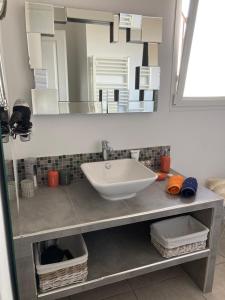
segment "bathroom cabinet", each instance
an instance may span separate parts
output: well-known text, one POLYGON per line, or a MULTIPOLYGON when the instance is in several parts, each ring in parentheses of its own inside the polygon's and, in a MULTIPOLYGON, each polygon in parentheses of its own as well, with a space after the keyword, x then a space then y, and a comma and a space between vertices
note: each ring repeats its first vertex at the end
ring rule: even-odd
POLYGON ((140 193, 133 199, 117 201, 109 201, 102 199, 89 183, 84 180, 69 186, 52 189, 45 187, 39 188, 33 199, 22 199, 20 203, 20 212, 17 219, 14 219, 14 227, 18 229, 14 233, 14 240, 19 292, 22 300, 47 299, 57 299, 144 274, 177 265, 181 265, 203 292, 208 292, 212 290, 216 257, 217 243, 220 234, 223 211, 223 200, 217 195, 203 187, 199 187, 196 197, 188 200, 168 195, 165 191, 165 182, 156 182, 140 193), (44 293, 39 293, 36 279, 33 252, 33 244, 41 241, 73 235, 83 233, 88 248, 89 254, 88 266, 89 270, 88 280, 84 283, 71 285, 44 293), (190 214, 200 221, 210 229, 209 239, 205 250, 168 259, 162 258, 151 244, 149 230, 150 223, 157 220, 183 214, 190 214))

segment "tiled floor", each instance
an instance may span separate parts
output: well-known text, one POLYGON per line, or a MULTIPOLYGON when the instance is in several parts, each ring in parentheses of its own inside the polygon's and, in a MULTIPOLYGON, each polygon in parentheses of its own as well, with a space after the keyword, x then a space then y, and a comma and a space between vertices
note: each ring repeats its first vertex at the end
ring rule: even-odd
POLYGON ((209 294, 203 294, 195 285, 187 275, 183 272, 181 268, 176 267, 152 273, 115 284, 97 289, 77 295, 66 298, 61 300, 136 300, 221 300, 225 299, 225 231, 224 229, 220 242, 219 253, 217 259, 216 271, 213 292, 209 294))

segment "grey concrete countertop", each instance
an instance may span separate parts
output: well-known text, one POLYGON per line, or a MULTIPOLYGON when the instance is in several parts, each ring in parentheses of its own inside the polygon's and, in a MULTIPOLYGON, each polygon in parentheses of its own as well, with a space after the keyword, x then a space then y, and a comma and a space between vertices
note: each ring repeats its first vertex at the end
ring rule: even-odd
POLYGON ((19 229, 14 230, 15 234, 13 239, 26 238, 33 242, 96 230, 118 226, 173 215, 180 214, 203 209, 213 207, 217 201, 223 201, 220 196, 203 187, 200 186, 195 197, 188 199, 184 199, 178 196, 171 196, 165 192, 166 181, 162 182, 156 182, 138 194, 135 198, 119 201, 109 201, 102 199, 99 195, 86 180, 66 186, 55 188, 42 187, 37 190, 34 198, 30 199, 20 199, 19 220, 16 224, 19 229))

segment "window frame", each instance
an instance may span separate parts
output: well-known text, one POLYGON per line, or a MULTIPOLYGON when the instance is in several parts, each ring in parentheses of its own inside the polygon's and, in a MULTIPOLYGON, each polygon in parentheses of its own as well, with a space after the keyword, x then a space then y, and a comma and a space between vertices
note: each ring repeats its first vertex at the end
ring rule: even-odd
POLYGON ((183 49, 181 57, 180 68, 179 75, 177 75, 179 38, 180 20, 180 15, 182 4, 182 0, 177 0, 176 3, 175 13, 174 34, 173 64, 172 71, 171 93, 172 103, 172 109, 179 109, 184 108, 182 109, 201 108, 208 109, 217 108, 215 109, 221 108, 225 109, 225 95, 222 97, 184 97, 183 95, 187 73, 188 66, 191 49, 194 30, 197 13, 198 8, 199 0, 190 0, 190 6, 186 26, 186 31, 183 44, 183 49))

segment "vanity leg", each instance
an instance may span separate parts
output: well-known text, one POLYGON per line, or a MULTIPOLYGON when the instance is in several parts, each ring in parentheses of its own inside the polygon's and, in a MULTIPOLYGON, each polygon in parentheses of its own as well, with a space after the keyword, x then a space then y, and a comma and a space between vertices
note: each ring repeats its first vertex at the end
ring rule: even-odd
POLYGON ((221 201, 215 208, 193 213, 192 215, 197 219, 207 226, 210 230, 208 245, 211 251, 209 257, 205 258, 195 261, 184 264, 183 268, 204 293, 212 292, 214 277, 216 263, 217 247, 221 232, 221 227, 223 216, 223 206, 221 201))
POLYGON ((25 243, 22 238, 14 241, 15 256, 16 262, 16 266, 17 278, 19 294, 20 300, 37 300, 36 280, 35 275, 35 268, 33 256, 33 251, 32 244, 30 243, 25 243))

